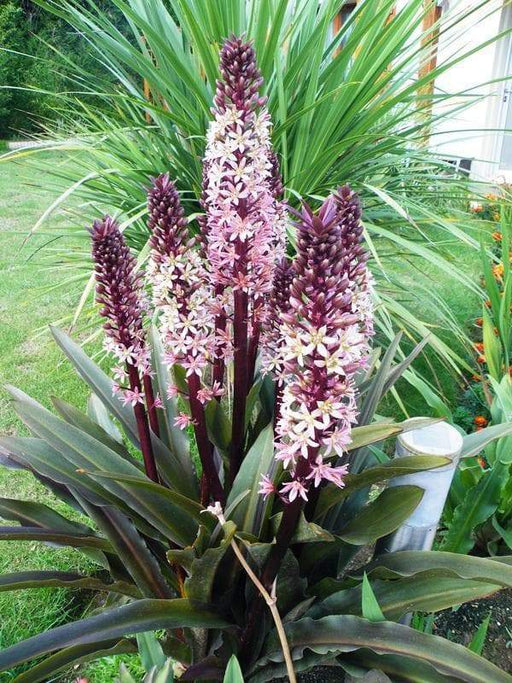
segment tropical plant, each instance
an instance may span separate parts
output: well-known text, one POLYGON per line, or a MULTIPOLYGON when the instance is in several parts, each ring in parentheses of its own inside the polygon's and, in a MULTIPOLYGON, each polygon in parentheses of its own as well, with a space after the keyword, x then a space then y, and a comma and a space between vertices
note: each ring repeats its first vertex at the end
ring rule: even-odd
MULTIPOLYGON (((66 22, 85 39, 105 71, 105 79, 66 58, 72 91, 59 94, 66 133, 59 129, 54 148, 81 152, 67 168, 43 165, 65 192, 47 209, 33 230, 51 222, 51 214, 76 193, 83 200, 79 211, 70 211, 71 230, 84 238, 83 224, 99 210, 119 213, 131 247, 139 251, 142 262, 147 254, 144 186, 149 175, 158 175, 171 167, 189 213, 198 212, 204 138, 217 75, 218 47, 232 31, 251 39, 259 59, 274 128, 271 136, 281 163, 287 200, 296 207, 300 196, 324 197, 331 187, 348 180, 364 198, 366 235, 374 257, 372 268, 378 281, 377 323, 390 341, 393 327, 406 330, 417 341, 429 335, 429 343, 448 366, 465 365, 457 342, 467 343, 467 336, 429 277, 438 272, 478 294, 479 289, 452 258, 460 243, 478 248, 478 223, 467 221, 468 188, 465 179, 454 173, 450 160, 431 151, 424 142, 440 122, 474 101, 471 94, 449 93, 431 93, 434 79, 485 45, 472 45, 465 53, 458 50, 435 68, 417 77, 418 67, 430 62, 437 34, 447 46, 452 45, 472 21, 478 21, 493 10, 486 4, 445 14, 442 22, 425 31, 421 26, 430 6, 422 0, 410 0, 398 11, 395 0, 362 0, 336 34, 332 24, 340 8, 340 0, 228 0, 112 1, 125 20, 123 26, 94 1, 39 0, 40 5, 66 22), (403 263, 414 270, 415 297, 411 297, 403 263), (103 101, 102 109, 89 104, 88 96, 103 101), (443 326, 453 334, 449 344, 442 333, 443 326), (418 297, 426 299, 420 313, 416 304, 418 297)), ((90 300, 94 283, 82 248, 64 254, 53 239, 50 259, 73 270, 70 282, 88 279, 74 321, 90 300)))
MULTIPOLYGON (((478 553, 497 555, 507 554, 512 547, 512 439, 504 437, 489 445, 476 457, 465 461, 455 476, 445 511, 445 522, 448 529, 440 548, 456 552, 469 552, 475 545, 478 553)), ((497 426, 510 423, 512 416, 512 382, 511 373, 512 331, 511 309, 512 303, 512 275, 510 262, 512 227, 510 208, 503 208, 503 200, 497 217, 501 216, 501 230, 492 234, 497 245, 496 263, 490 262, 488 254, 482 247, 482 259, 483 277, 488 298, 484 306, 480 321, 483 342, 476 343, 481 369, 481 376, 476 387, 486 407, 486 415, 482 415, 482 410, 472 419, 479 429, 489 423, 497 426)))
MULTIPOLYGON (((21 525, 0 528, 0 540, 29 539, 79 547, 104 570, 102 577, 48 571, 1 576, 2 590, 47 586, 85 588, 109 593, 106 610, 39 635, 0 651, 0 671, 49 654, 17 678, 18 683, 43 680, 75 662, 108 653, 135 650, 132 635, 162 629, 153 679, 170 674, 164 654, 186 669, 180 680, 237 679, 236 655, 246 681, 267 681, 327 662, 351 671, 377 669, 406 680, 510 681, 510 676, 466 649, 397 623, 410 610, 435 611, 512 586, 512 559, 485 560, 448 553, 392 553, 357 566, 357 550, 396 530, 419 504, 424 492, 415 485, 373 489, 388 478, 445 465, 446 458, 414 456, 390 460, 376 444, 401 432, 431 423, 421 417, 400 423, 375 418, 377 406, 422 349, 393 365, 400 337, 382 354, 368 350, 373 328, 371 289, 358 197, 347 185, 336 190, 315 213, 306 203, 294 213, 296 257, 286 258, 287 212, 276 157, 270 145, 268 113, 258 92, 261 82, 251 45, 233 37, 224 46, 205 158, 202 201, 205 212, 197 239, 191 239, 179 196, 167 173, 153 180, 148 196, 150 247, 146 276, 153 305, 147 303, 141 274, 116 221, 108 216, 94 222, 91 232, 97 299, 105 321, 106 351, 117 360, 112 381, 65 332, 53 329, 55 340, 94 393, 88 415, 54 397, 55 415, 19 390, 11 388, 16 410, 33 436, 1 438, 5 464, 29 470, 54 493, 86 516, 80 522, 65 518, 44 505, 3 499, 1 515, 21 525)), ((478 433, 478 446, 512 430, 511 424, 478 433)), ((465 442, 466 456, 476 445, 472 434, 465 442)))

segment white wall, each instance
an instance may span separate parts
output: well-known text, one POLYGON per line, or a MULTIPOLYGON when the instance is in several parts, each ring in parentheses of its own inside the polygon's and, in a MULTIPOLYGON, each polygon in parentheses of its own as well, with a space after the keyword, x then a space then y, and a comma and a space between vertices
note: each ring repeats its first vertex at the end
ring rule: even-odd
MULTIPOLYGON (((469 108, 451 115, 449 119, 434 124, 431 145, 448 155, 473 159, 472 175, 490 177, 494 172, 494 167, 483 162, 496 155, 496 134, 481 131, 495 126, 495 116, 499 108, 497 104, 501 99, 504 84, 482 85, 494 78, 499 47, 494 42, 454 65, 436 79, 436 93, 460 94, 448 104, 435 104, 434 116, 469 101, 462 93, 468 93, 472 96, 483 96, 483 100, 473 103, 469 108)), ((454 19, 470 11, 481 3, 474 0, 450 0, 444 3, 441 34, 438 49, 438 65, 448 64, 498 34, 502 17, 502 0, 488 0, 483 6, 466 17, 456 29, 448 29, 454 19)))

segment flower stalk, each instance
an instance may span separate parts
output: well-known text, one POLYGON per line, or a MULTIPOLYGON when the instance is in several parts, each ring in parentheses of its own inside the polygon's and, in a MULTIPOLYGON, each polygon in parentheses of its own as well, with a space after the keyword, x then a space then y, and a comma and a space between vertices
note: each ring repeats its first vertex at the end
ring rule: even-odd
POLYGON ((144 392, 141 380, 142 375, 145 388, 149 390, 151 386, 149 354, 146 344, 143 322, 144 305, 143 305, 141 276, 137 272, 136 260, 131 254, 118 225, 112 217, 106 216, 101 220, 95 221, 91 230, 93 259, 95 263, 96 283, 96 301, 102 305, 100 313, 106 320, 104 327, 106 335, 106 350, 114 356, 120 364, 115 371, 118 381, 116 389, 125 403, 132 403, 139 435, 140 444, 147 476, 155 482, 159 481, 157 469, 152 447, 149 425, 144 399, 148 400, 149 392, 151 404, 145 403, 149 410, 154 409, 154 400, 152 390, 144 392), (123 382, 128 382, 129 389, 122 387, 123 382))

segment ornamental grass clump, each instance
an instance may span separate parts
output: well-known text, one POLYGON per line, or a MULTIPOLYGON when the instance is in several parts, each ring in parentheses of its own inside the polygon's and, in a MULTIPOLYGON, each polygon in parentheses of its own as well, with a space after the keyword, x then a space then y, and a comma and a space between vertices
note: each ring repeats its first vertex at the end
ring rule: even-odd
MULTIPOLYGON (((117 222, 108 216, 94 223, 91 235, 99 314, 104 317, 105 347, 115 366, 112 380, 62 330, 52 330, 56 341, 94 394, 87 414, 55 398, 56 415, 13 387, 14 406, 32 436, 0 438, 4 465, 26 469, 83 516, 79 523, 31 501, 0 499, 0 516, 22 525, 0 527, 0 538, 44 541, 79 548, 102 570, 95 576, 53 571, 0 575, 1 590, 43 586, 81 588, 108 593, 105 610, 29 639, 0 652, 0 671, 38 659, 17 681, 47 681, 58 671, 97 655, 137 651, 136 634, 158 631, 158 667, 171 671, 164 654, 175 661, 184 681, 221 680, 237 657, 246 681, 267 681, 327 662, 352 672, 379 670, 405 680, 508 681, 510 677, 469 650, 398 623, 407 611, 437 611, 512 585, 512 565, 449 553, 394 553, 359 564, 353 559, 363 545, 371 557, 374 542, 398 528, 421 502, 423 490, 410 485, 371 489, 388 479, 445 465, 446 458, 417 456, 388 459, 378 442, 432 422, 426 417, 399 422, 375 418, 376 407, 421 350, 421 345, 395 365, 399 336, 384 352, 372 347, 372 278, 368 267, 358 197, 347 184, 335 190, 321 203, 291 211, 284 202, 278 160, 271 147, 269 123, 253 46, 234 36, 224 44, 205 156, 200 218, 187 218, 170 172, 148 181, 149 248, 143 273, 131 254, 117 222)), ((472 435, 465 443, 465 455, 512 429, 508 424, 472 435)))

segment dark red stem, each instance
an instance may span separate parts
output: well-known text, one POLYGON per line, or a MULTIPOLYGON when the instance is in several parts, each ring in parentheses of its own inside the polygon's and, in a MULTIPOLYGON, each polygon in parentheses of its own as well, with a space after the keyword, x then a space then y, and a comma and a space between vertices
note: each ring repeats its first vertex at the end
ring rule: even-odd
POLYGON ((247 294, 241 290, 236 290, 234 294, 234 317, 233 328, 234 350, 234 377, 232 423, 232 438, 230 452, 230 466, 229 477, 232 484, 243 459, 243 451, 245 428, 245 418, 246 400, 248 388, 248 342, 247 337, 248 327, 247 322, 248 300, 247 294))
MULTIPOLYGON (((137 425, 141 450, 143 457, 146 475, 155 482, 159 483, 159 479, 155 460, 152 447, 148 420, 144 404, 138 403, 134 407, 134 413, 137 425)), ((131 390, 141 392, 142 388, 138 371, 134 365, 127 363, 126 366, 128 374, 131 390)))
MULTIPOLYGON (((224 379, 225 363, 222 353, 224 348, 224 343, 219 350, 219 356, 215 358, 213 366, 212 379, 213 384, 218 383, 219 387, 222 387, 224 379)), ((215 323, 215 330, 216 334, 225 332, 227 323, 227 317, 225 313, 216 316, 215 323)), ((224 290, 224 285, 217 285, 215 289, 215 297, 220 298, 224 290)), ((220 395, 218 399, 220 402, 220 395)))
POLYGON ((194 373, 188 377, 189 398, 190 406, 198 450, 203 469, 203 482, 205 489, 205 496, 212 496, 214 501, 218 501, 223 505, 225 501, 225 494, 214 462, 213 453, 213 447, 208 437, 204 410, 203 406, 197 397, 198 392, 201 388, 199 376, 194 373))
POLYGON ((144 391, 146 399, 146 404, 149 417, 149 422, 152 430, 156 436, 160 435, 159 425, 157 411, 155 405, 155 398, 151 378, 149 375, 143 375, 143 381, 144 391))

